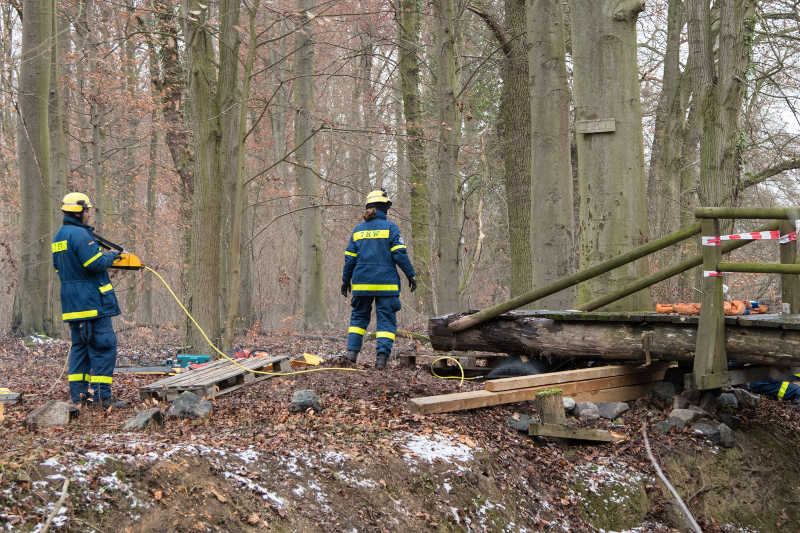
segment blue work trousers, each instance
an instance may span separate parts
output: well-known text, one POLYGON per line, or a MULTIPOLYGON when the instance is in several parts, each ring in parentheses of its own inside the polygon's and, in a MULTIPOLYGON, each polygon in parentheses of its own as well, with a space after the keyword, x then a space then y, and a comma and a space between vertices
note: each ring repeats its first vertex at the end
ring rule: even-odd
POLYGON ((117 348, 117 339, 113 329, 111 317, 104 317, 92 320, 78 321, 69 322, 71 333, 72 344, 69 357, 68 378, 71 400, 78 403, 82 396, 87 397, 90 384, 94 392, 94 399, 105 399, 110 397, 113 372, 116 364, 117 348))
POLYGON ((375 352, 390 355, 397 328, 396 314, 401 308, 399 296, 353 296, 351 303, 352 308, 350 324, 348 331, 347 349, 356 352, 360 351, 365 333, 370 321, 372 303, 374 299, 377 319, 376 330, 377 347, 375 352))

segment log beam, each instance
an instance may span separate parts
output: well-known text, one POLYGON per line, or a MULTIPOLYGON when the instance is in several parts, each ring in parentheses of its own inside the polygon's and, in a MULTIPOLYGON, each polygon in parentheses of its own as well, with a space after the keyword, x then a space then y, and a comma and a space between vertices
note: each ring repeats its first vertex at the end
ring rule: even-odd
MULTIPOLYGON (((671 317, 676 323, 655 320, 670 320, 670 316, 654 317, 654 322, 636 321, 632 322, 593 320, 590 313, 585 320, 571 320, 566 313, 564 320, 556 320, 532 312, 507 314, 465 331, 453 332, 446 326, 464 314, 454 314, 430 319, 429 327, 432 346, 438 350, 468 350, 547 357, 626 361, 645 361, 647 348, 653 360, 690 361, 694 359, 697 337, 696 318, 671 317)), ((784 322, 739 318, 725 328, 726 349, 729 361, 777 366, 797 366, 800 362, 800 330, 794 328, 798 325, 784 322)))

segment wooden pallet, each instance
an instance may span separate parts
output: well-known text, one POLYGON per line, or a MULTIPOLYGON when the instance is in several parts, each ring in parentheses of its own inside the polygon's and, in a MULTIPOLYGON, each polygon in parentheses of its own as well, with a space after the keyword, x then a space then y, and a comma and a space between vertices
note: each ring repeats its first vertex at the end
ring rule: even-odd
MULTIPOLYGON (((171 401, 184 391, 190 391, 207 398, 213 398, 233 391, 243 386, 267 379, 274 376, 267 374, 254 374, 243 369, 226 360, 217 360, 201 368, 184 372, 157 381, 148 385, 140 387, 140 396, 144 399, 155 398, 161 400, 171 401)), ((288 355, 268 358, 254 358, 240 359, 236 361, 239 365, 252 370, 281 372, 292 371, 288 355)))

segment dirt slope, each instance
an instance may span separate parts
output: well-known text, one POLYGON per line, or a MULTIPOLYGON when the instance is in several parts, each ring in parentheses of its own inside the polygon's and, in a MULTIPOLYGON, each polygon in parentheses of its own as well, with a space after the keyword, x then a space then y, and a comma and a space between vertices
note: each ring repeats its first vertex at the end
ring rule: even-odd
MULTIPOLYGON (((215 400, 212 415, 203 421, 169 421, 163 428, 130 434, 119 429, 131 412, 85 412, 66 428, 30 431, 21 424, 26 412, 48 399, 67 399, 65 379, 57 380, 69 345, 61 341, 39 344, 0 338, 0 384, 26 394, 25 404, 9 407, 0 429, 0 531, 37 531, 58 498, 65 476, 71 481, 67 506, 51 525, 51 531, 153 532, 166 531, 678 531, 683 523, 654 477, 644 452, 640 431, 642 420, 657 421, 666 413, 644 399, 623 415, 624 426, 616 429, 630 436, 622 444, 593 446, 534 440, 509 428, 508 417, 531 410, 527 404, 423 417, 410 413, 405 405, 410 397, 456 391, 459 382, 435 379, 424 369, 400 369, 393 361, 388 372, 373 372, 370 361, 363 361, 369 372, 327 372, 267 380, 215 400), (290 414, 287 407, 294 390, 315 389, 325 406, 323 413, 290 414)), ((800 531, 798 479, 800 454, 795 438, 800 427, 800 412, 774 401, 762 401, 756 409, 742 410, 736 448, 724 450, 686 431, 663 435, 650 431, 656 455, 706 531, 800 531)), ((175 353, 176 332, 140 330, 121 334, 120 361, 146 363, 175 353)), ((341 352, 342 344, 325 338, 305 339, 287 335, 242 339, 247 344, 262 346, 274 354, 311 352, 328 359, 341 352)), ((155 378, 117 376, 114 387, 123 398, 138 402, 137 387, 155 378)))

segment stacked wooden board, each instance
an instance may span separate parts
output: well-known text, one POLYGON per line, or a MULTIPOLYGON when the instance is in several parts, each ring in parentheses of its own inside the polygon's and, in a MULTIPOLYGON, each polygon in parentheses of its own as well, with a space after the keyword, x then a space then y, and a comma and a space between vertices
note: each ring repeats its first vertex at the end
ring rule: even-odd
POLYGON ((422 414, 432 414, 534 400, 537 392, 548 388, 557 387, 563 391, 563 395, 571 397, 579 401, 629 401, 645 396, 651 391, 653 385, 663 379, 667 369, 672 364, 667 362, 659 362, 648 365, 613 365, 493 380, 487 382, 484 390, 472 391, 416 398, 410 399, 410 410, 422 414))

